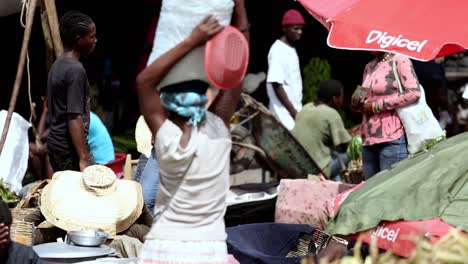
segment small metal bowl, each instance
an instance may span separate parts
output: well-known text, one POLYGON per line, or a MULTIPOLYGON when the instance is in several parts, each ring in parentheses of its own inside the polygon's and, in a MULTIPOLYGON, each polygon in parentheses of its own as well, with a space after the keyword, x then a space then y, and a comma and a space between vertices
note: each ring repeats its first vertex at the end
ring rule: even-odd
POLYGON ((98 247, 105 243, 109 235, 101 230, 97 229, 95 230, 72 231, 67 232, 67 235, 65 239, 66 243, 72 245, 90 247, 98 247))

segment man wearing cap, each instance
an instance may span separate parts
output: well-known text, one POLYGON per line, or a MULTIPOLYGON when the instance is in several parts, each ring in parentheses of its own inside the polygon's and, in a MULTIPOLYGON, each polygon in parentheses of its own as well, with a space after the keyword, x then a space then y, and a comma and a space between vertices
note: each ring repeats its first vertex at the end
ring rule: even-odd
POLYGON ((269 107, 270 111, 274 114, 285 127, 292 131, 294 125, 296 116, 302 107, 302 79, 300 70, 299 59, 295 47, 295 43, 301 38, 305 21, 303 17, 297 10, 291 9, 284 14, 282 21, 283 31, 284 35, 274 43, 270 49, 268 56, 268 61, 269 67, 267 77, 267 91, 270 102, 269 107))

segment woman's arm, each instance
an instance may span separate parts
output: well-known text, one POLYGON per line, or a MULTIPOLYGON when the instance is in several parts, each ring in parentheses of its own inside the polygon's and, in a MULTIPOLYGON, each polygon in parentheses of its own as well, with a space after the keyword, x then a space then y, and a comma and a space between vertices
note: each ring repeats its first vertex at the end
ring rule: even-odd
MULTIPOLYGON (((242 90, 242 85, 240 85, 232 89, 226 90, 221 90, 218 94, 214 101, 209 108, 209 111, 215 114, 222 119, 228 128, 230 127, 230 122, 241 96, 242 90)), ((244 35, 249 42, 249 24, 245 7, 244 0, 236 0, 235 2, 236 4, 233 16, 232 25, 242 31, 244 35)))
MULTIPOLYGON (((367 101, 367 94, 363 94, 363 87, 359 85, 356 89, 352 96, 351 101, 351 105, 350 107, 352 111, 356 112, 360 112, 363 110, 363 106, 366 99, 367 101)), ((362 81, 363 85, 367 77, 370 73, 369 72, 369 64, 367 64, 364 69, 362 81)))
POLYGON ((160 100, 160 94, 155 88, 176 63, 191 51, 197 47, 203 44, 216 34, 222 30, 222 27, 217 20, 210 15, 205 18, 193 31, 189 37, 161 56, 145 69, 137 76, 136 85, 139 98, 140 109, 148 126, 154 135, 158 130, 166 119, 166 115, 160 100))
POLYGON ((250 23, 249 23, 247 14, 245 6, 244 0, 236 0, 235 2, 235 6, 231 24, 242 32, 248 41, 249 43, 250 39, 250 23))
POLYGON ((394 94, 383 99, 380 99, 372 103, 372 106, 374 113, 378 107, 379 111, 385 111, 394 110, 411 104, 419 100, 421 94, 419 86, 419 82, 411 62, 407 57, 400 56, 396 58, 396 64, 397 70, 401 83, 403 89, 403 93, 400 93, 399 90, 394 94))

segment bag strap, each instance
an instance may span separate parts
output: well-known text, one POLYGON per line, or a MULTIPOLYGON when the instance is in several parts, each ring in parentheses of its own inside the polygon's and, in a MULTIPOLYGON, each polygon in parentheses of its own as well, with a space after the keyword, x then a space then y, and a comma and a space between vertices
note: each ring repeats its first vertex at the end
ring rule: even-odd
POLYGON ((395 79, 397 82, 400 94, 404 93, 403 92, 402 84, 400 79, 398 73, 396 65, 396 59, 398 55, 395 55, 393 59, 392 66, 392 68, 395 79))
POLYGON ((187 174, 189 170, 190 169, 194 159, 197 154, 198 153, 194 153, 193 156, 192 156, 188 166, 183 175, 182 178, 179 183, 169 201, 162 211, 160 212, 159 217, 163 215, 166 210, 168 209, 174 198, 176 194, 185 180, 187 174))

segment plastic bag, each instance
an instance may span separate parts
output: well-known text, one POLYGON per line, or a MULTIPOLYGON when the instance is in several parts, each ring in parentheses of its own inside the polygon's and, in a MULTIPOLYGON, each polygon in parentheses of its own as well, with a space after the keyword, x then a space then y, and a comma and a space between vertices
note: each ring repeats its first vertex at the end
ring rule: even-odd
MULTIPOLYGON (((29 151, 28 130, 30 126, 29 122, 16 113, 13 113, 7 137, 1 154, 0 155, 0 167, 2 171, 0 177, 6 184, 11 191, 18 193, 22 187, 22 182, 28 165, 29 151)), ((7 111, 3 110, 0 113, 0 126, 2 133, 7 114, 7 111)))
MULTIPOLYGON (((226 25, 230 24, 234 6, 233 0, 163 0, 158 25, 157 27, 152 51, 147 64, 149 65, 162 55, 174 47, 188 37, 196 26, 208 15, 216 16, 222 25, 226 25)), ((169 85, 191 80, 200 80, 209 82, 205 72, 204 66, 205 46, 201 46, 193 50, 182 59, 174 66, 160 83, 157 88, 158 89, 169 85)))
MULTIPOLYGON (((408 152, 411 154, 415 154, 428 148, 436 141, 445 137, 445 133, 440 126, 439 122, 434 116, 431 109, 429 107, 426 102, 424 90, 420 84, 420 89, 421 93, 420 98, 416 103, 397 109, 397 112, 404 127, 408 144, 408 152)), ((396 59, 393 62, 393 71, 401 94, 403 92, 401 81, 398 75, 395 63, 396 59)))

